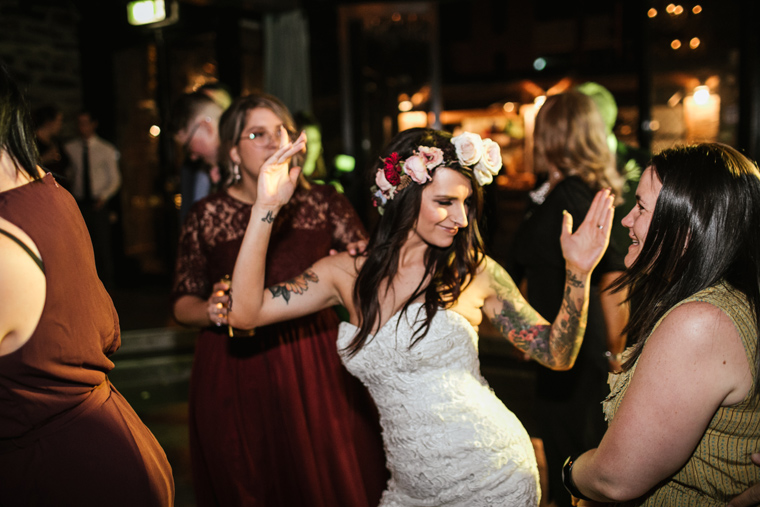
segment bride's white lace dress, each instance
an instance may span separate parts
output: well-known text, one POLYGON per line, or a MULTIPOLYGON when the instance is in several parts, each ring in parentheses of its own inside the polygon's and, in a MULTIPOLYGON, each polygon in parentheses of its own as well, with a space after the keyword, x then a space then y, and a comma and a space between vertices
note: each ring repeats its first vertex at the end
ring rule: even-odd
POLYGON ((347 369, 367 386, 379 410, 388 467, 392 475, 381 501, 381 506, 506 506, 537 506, 540 495, 538 473, 533 449, 525 428, 494 394, 480 374, 477 332, 464 317, 452 310, 439 310, 434 317, 428 334, 409 350, 409 344, 415 328, 414 319, 424 317, 424 308, 418 303, 411 306, 406 314, 396 313, 355 356, 348 358, 343 350, 355 336, 357 328, 349 323, 341 323, 337 344, 347 369))

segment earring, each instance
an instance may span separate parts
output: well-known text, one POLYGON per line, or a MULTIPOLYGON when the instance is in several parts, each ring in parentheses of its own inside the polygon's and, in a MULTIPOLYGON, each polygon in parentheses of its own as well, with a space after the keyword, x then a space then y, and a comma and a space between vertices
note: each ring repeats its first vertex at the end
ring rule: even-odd
POLYGON ((238 164, 233 164, 232 169, 232 183, 233 185, 239 182, 242 178, 238 164))

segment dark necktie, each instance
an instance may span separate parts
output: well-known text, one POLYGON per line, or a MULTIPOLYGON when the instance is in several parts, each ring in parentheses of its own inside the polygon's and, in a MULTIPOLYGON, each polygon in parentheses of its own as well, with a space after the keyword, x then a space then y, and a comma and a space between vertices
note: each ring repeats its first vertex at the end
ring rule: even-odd
POLYGON ((82 179, 83 183, 82 190, 82 200, 87 203, 90 203, 92 198, 91 191, 90 170, 89 149, 87 140, 83 140, 82 163, 82 179))

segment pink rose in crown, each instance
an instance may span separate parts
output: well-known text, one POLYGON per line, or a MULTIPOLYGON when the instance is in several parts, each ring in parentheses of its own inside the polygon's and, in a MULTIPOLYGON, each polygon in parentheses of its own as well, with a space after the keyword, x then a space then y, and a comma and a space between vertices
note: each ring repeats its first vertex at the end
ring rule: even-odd
POLYGON ((461 135, 453 137, 451 141, 455 146, 458 159, 461 165, 466 166, 471 166, 477 163, 483 155, 483 144, 480 135, 468 132, 463 132, 461 135))
POLYGON ((427 169, 432 169, 443 163, 443 151, 439 148, 435 147, 419 146, 418 150, 418 154, 425 159, 427 169))
POLYGON ((484 151, 483 155, 477 165, 481 166, 492 174, 497 175, 502 166, 502 158, 500 145, 488 138, 483 139, 483 147, 484 151))
POLYGON ((427 169, 427 163, 425 157, 421 155, 414 155, 405 160, 403 168, 404 172, 412 178, 412 180, 419 184, 422 184, 431 179, 427 169))
POLYGON ((385 175, 385 171, 381 169, 376 172, 375 183, 380 190, 384 193, 386 193, 391 190, 393 186, 387 179, 385 175))

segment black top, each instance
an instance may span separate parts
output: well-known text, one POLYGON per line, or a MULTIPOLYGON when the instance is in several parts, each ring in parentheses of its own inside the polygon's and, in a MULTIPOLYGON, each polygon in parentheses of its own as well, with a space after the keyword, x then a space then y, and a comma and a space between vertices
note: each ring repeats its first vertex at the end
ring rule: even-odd
MULTIPOLYGON (((562 302, 565 280, 565 261, 561 251, 560 237, 564 209, 572 215, 574 231, 581 224, 596 194, 578 177, 567 177, 549 193, 542 205, 531 204, 516 234, 507 269, 517 284, 526 278, 528 285, 527 300, 543 317, 552 322, 559 311, 562 302)), ((624 270, 624 252, 611 238, 610 245, 592 275, 587 330, 576 367, 590 363, 606 373, 608 367, 604 352, 606 348, 606 328, 600 302, 598 286, 601 275, 605 273, 624 270)), ((616 216, 615 220, 623 218, 616 216)))

